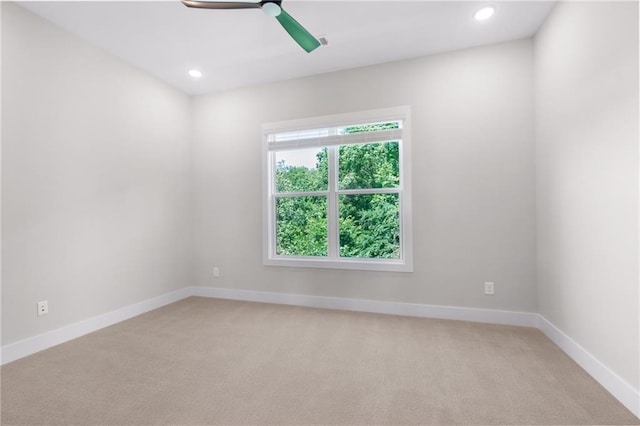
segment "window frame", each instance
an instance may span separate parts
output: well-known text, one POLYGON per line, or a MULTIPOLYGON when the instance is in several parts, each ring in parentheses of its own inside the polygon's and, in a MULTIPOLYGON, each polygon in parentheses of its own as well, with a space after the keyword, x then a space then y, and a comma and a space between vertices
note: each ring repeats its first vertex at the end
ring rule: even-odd
POLYGON ((263 264, 269 266, 300 267, 376 271, 413 272, 412 210, 411 189, 411 110, 409 106, 387 108, 269 123, 263 124, 262 129, 263 218, 263 264), (327 256, 288 256, 278 255, 276 251, 276 194, 283 195, 275 190, 275 151, 269 149, 269 135, 273 134, 323 128, 358 125, 399 120, 402 124, 402 136, 399 141, 399 157, 400 185, 394 188, 352 189, 338 189, 338 174, 337 166, 332 168, 331 164, 337 165, 336 157, 340 144, 328 146, 329 176, 329 184, 326 191, 316 191, 289 193, 284 196, 327 196, 327 256), (367 193, 397 193, 399 197, 400 245, 400 259, 390 259, 339 257, 339 219, 338 204, 340 195, 361 194, 367 193))

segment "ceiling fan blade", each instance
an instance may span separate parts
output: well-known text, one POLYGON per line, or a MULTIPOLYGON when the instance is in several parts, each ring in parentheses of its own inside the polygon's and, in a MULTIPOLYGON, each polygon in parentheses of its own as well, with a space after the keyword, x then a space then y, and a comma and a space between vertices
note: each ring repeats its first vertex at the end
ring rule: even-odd
POLYGON ((320 42, 300 24, 284 10, 281 8, 281 12, 275 17, 287 32, 306 52, 310 52, 320 46, 320 42))
POLYGON ((254 8, 258 9, 262 7, 260 2, 221 1, 209 1, 187 0, 181 0, 183 4, 189 7, 195 8, 212 9, 250 9, 254 8))

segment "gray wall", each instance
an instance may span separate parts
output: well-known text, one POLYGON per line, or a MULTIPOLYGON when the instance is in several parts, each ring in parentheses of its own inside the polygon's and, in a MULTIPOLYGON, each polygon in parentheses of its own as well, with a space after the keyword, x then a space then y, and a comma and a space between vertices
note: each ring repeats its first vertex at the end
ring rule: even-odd
POLYGON ((190 101, 188 97, 11 3, 2 2, 2 309, 2 343, 6 344, 162 294, 190 283, 191 233, 190 220, 190 101), (36 303, 48 299, 50 314, 36 318, 36 303))
POLYGON ((536 312, 535 263, 535 218, 533 122, 533 52, 531 39, 514 42, 277 83, 194 98, 195 231, 196 249, 195 285, 306 294, 536 312), (394 106, 412 105, 414 273, 379 273, 262 266, 261 123, 394 106), (483 295, 483 281, 495 281, 496 296, 483 295), (220 266, 221 277, 213 278, 212 267, 220 266))
POLYGON ((558 4, 535 39, 537 210, 537 241, 539 312, 635 388, 639 387, 639 353, 638 230, 638 2, 568 2, 558 4))

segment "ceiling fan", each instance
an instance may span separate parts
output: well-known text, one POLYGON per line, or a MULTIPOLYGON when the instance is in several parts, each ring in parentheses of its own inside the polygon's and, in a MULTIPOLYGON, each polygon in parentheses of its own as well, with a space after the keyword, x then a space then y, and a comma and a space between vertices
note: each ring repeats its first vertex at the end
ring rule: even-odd
POLYGON ((212 9, 260 9, 269 16, 275 17, 282 26, 289 34, 306 52, 310 52, 319 47, 321 43, 299 23, 284 10, 281 7, 282 0, 228 0, 224 1, 210 0, 181 0, 186 6, 195 8, 212 9))

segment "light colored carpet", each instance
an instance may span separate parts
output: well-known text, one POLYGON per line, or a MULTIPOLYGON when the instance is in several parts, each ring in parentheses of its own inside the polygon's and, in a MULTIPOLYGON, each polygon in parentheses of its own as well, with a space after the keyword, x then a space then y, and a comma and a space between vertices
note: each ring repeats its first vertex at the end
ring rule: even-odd
POLYGON ((192 297, 2 367, 2 424, 439 424, 640 424, 636 418, 536 329, 232 301, 192 297))

